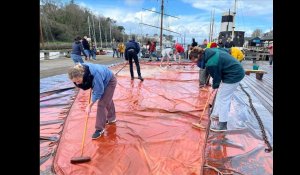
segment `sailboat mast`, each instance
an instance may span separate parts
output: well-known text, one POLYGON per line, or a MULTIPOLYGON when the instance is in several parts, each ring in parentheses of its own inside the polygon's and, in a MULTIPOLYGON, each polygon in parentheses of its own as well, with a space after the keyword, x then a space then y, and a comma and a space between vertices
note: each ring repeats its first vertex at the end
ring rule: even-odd
POLYGON ((215 9, 213 9, 212 21, 211 32, 211 42, 213 42, 213 38, 214 24, 214 19, 215 9))
POLYGON ((234 38, 234 31, 235 25, 235 21, 236 7, 236 0, 235 0, 234 9, 233 15, 233 19, 232 32, 232 42, 234 38))
POLYGON ((161 21, 160 36, 160 50, 162 50, 162 43, 163 29, 163 15, 164 11, 163 13, 164 7, 163 3, 164 5, 164 0, 162 0, 161 3, 161 21))
POLYGON ((212 39, 212 10, 211 12, 210 24, 209 33, 209 37, 208 38, 210 43, 212 39))
POLYGON ((141 25, 142 21, 142 12, 141 15, 141 21, 139 27, 140 25, 141 35, 141 42, 142 44, 144 37, 143 36, 142 23, 141 25))
POLYGON ((89 33, 89 38, 91 38, 90 29, 90 24, 89 15, 88 17, 88 21, 89 33))
POLYGON ((185 47, 185 36, 186 36, 184 32, 184 41, 182 42, 184 42, 183 46, 185 47))
POLYGON ((110 41, 112 45, 112 41, 111 28, 111 21, 109 21, 110 29, 110 41))
POLYGON ((102 49, 102 38, 101 33, 100 20, 100 16, 99 18, 99 25, 100 39, 100 43, 102 49))
POLYGON ((96 40, 95 29, 94 18, 92 15, 93 28, 93 33, 94 37, 93 35, 94 40, 95 48, 97 48, 97 44, 96 40))
POLYGON ((107 31, 105 29, 105 40, 106 42, 105 47, 107 47, 107 31))

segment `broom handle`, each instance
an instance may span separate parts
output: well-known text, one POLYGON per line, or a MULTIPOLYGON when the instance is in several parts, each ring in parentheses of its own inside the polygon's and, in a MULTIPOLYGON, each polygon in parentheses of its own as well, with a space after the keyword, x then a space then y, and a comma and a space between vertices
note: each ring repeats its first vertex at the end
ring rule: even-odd
POLYGON ((122 68, 126 68, 125 67, 128 63, 127 61, 124 66, 117 72, 114 74, 116 75, 122 70, 124 69, 122 68))
MULTIPOLYGON (((85 140, 87 127, 88 119, 89 115, 87 114, 86 113, 86 117, 84 131, 82 142, 81 149, 81 156, 82 158, 84 148, 84 144, 85 140)), ((90 104, 92 92, 92 88, 90 91, 89 100, 88 104, 90 104)))
POLYGON ((202 119, 202 118, 204 115, 206 109, 211 96, 214 91, 212 91, 209 96, 207 100, 202 113, 200 117, 200 122, 202 119))

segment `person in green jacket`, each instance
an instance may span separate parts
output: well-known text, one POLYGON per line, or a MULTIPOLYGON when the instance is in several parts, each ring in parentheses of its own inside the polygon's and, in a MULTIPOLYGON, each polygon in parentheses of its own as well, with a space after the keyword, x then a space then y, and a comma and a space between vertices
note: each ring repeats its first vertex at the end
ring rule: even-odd
POLYGON ((190 59, 194 62, 198 62, 196 61, 204 59, 205 66, 208 72, 213 79, 213 83, 212 85, 213 89, 218 89, 218 93, 217 93, 215 105, 212 113, 210 117, 213 119, 219 120, 218 125, 209 129, 216 132, 224 131, 228 130, 227 129, 228 114, 230 110, 231 97, 238 86, 240 81, 244 78, 245 74, 244 70, 240 62, 231 56, 227 51, 222 48, 208 48, 204 49, 200 48, 195 48, 190 54, 190 59))

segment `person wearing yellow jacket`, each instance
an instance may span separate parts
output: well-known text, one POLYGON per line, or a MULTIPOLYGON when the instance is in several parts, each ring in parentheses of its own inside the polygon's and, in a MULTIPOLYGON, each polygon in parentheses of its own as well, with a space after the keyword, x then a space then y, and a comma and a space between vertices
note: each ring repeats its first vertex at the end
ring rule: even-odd
POLYGON ((232 56, 238 60, 239 62, 243 62, 241 61, 244 59, 245 55, 244 54, 239 48, 235 47, 231 47, 229 50, 229 52, 231 55, 232 56))
POLYGON ((123 42, 120 42, 118 45, 118 50, 120 54, 120 57, 123 58, 124 58, 125 46, 123 42))

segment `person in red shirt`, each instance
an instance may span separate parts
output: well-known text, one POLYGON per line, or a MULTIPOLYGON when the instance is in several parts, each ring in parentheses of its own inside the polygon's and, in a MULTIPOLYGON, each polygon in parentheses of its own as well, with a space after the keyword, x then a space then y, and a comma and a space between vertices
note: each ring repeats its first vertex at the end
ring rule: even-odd
POLYGON ((150 44, 149 49, 150 57, 149 61, 152 61, 152 56, 156 57, 156 61, 159 61, 159 59, 157 55, 156 48, 156 42, 154 41, 150 42, 152 43, 148 43, 150 44))
POLYGON ((181 57, 185 58, 184 57, 185 53, 184 54, 184 49, 182 45, 178 43, 175 44, 175 50, 174 59, 176 62, 176 56, 178 56, 179 60, 179 65, 181 61, 181 57))

